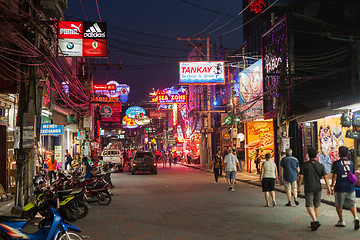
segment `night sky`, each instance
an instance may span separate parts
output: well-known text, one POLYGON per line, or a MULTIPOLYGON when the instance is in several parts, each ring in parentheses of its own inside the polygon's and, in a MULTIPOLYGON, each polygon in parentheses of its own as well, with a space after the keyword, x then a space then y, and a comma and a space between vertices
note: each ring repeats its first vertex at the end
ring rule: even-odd
MULTIPOLYGON (((219 46, 220 34, 222 38, 222 45, 231 51, 239 47, 242 43, 242 28, 223 34, 234 29, 242 24, 241 15, 237 15, 242 9, 242 0, 147 0, 97 0, 102 21, 107 21, 108 37, 110 63, 119 64, 121 58, 123 65, 121 72, 115 66, 108 71, 103 67, 92 71, 95 84, 105 83, 111 79, 130 86, 129 102, 137 103, 146 99, 152 88, 161 89, 178 84, 178 61, 186 61, 191 49, 187 41, 177 41, 178 35, 185 39, 190 34, 192 38, 196 38, 200 32, 200 37, 205 38, 209 35, 212 44, 219 46)), ((68 4, 68 10, 64 11, 65 20, 86 21, 86 16, 89 21, 100 21, 96 4, 96 0, 70 0, 68 4)), ((92 59, 98 63, 106 63, 107 59, 92 59)))

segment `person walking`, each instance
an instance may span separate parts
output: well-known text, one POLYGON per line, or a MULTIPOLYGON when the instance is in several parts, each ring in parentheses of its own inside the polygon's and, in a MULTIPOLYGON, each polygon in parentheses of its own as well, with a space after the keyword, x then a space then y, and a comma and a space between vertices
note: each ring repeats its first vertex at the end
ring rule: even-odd
POLYGON ((163 157, 162 158, 163 168, 166 168, 166 164, 168 157, 168 153, 165 153, 163 157))
POLYGON ((73 168, 72 165, 72 160, 73 160, 67 148, 66 150, 65 159, 66 159, 65 163, 65 167, 64 165, 66 171, 67 171, 73 168))
POLYGON ((305 206, 308 213, 312 219, 311 226, 311 231, 316 231, 321 225, 318 220, 318 218, 321 202, 322 185, 320 181, 322 177, 325 181, 328 191, 329 196, 331 191, 328 179, 327 174, 323 165, 316 161, 317 150, 311 147, 308 151, 309 161, 303 164, 299 174, 298 188, 300 192, 300 187, 304 178, 304 185, 305 201, 306 199, 305 206))
POLYGON ((234 191, 234 187, 236 176, 237 171, 237 167, 239 167, 239 163, 237 158, 233 153, 232 149, 230 147, 227 151, 228 154, 225 156, 224 163, 225 168, 226 172, 226 178, 229 185, 228 191, 229 190, 234 191))
POLYGON ((282 170, 282 174, 284 182, 285 189, 286 191, 288 202, 285 206, 291 206, 291 194, 293 194, 294 198, 295 205, 299 205, 299 203, 297 200, 297 180, 299 171, 300 171, 298 159, 292 156, 292 150, 290 149, 286 149, 286 157, 282 159, 280 165, 282 170))
POLYGON ((171 164, 172 162, 173 156, 171 151, 170 150, 168 156, 169 168, 171 168, 171 164))
POLYGON ((54 155, 51 155, 50 158, 51 159, 47 161, 48 169, 48 175, 50 182, 51 185, 53 181, 53 179, 56 180, 56 173, 55 173, 57 166, 57 161, 54 159, 54 155))
POLYGON ((256 149, 255 161, 257 172, 257 174, 260 174, 260 170, 261 156, 259 153, 259 149, 260 148, 256 149))
POLYGON ((278 173, 277 168, 274 161, 271 161, 271 154, 268 153, 265 155, 266 161, 262 163, 260 173, 260 182, 262 186, 262 192, 264 192, 266 203, 266 207, 270 207, 269 200, 269 193, 270 193, 272 200, 272 204, 274 208, 276 206, 275 193, 275 184, 277 181, 278 177, 278 173))
POLYGON ((332 183, 331 185, 332 193, 335 197, 335 205, 336 209, 339 219, 335 226, 340 227, 345 227, 345 222, 343 218, 342 210, 344 206, 349 207, 352 214, 354 218, 354 229, 357 230, 359 229, 359 220, 357 216, 356 199, 355 191, 355 187, 353 183, 349 181, 348 176, 349 172, 354 174, 354 165, 352 161, 347 158, 348 152, 348 147, 342 146, 338 149, 340 157, 340 160, 334 162, 332 168, 332 183))
POLYGON ((219 149, 218 152, 215 156, 214 154, 213 161, 213 168, 215 180, 214 184, 215 183, 219 182, 218 181, 219 175, 220 175, 220 171, 222 167, 222 160, 223 160, 221 155, 221 151, 219 149))

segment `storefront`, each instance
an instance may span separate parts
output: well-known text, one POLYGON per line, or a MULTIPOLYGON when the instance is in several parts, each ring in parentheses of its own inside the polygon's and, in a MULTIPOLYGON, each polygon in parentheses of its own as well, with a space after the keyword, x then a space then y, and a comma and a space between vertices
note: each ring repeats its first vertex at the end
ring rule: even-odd
POLYGON ((303 116, 296 121, 302 125, 303 131, 304 160, 308 159, 307 154, 306 156, 307 151, 310 147, 314 147, 318 149, 318 159, 320 162, 325 158, 329 159, 331 163, 339 159, 338 148, 341 146, 345 146, 349 148, 349 153, 348 157, 354 162, 356 171, 359 167, 359 162, 358 155, 359 148, 358 144, 360 136, 357 132, 358 128, 353 126, 353 116, 359 114, 359 109, 351 105, 334 110, 330 109, 316 112, 317 114, 313 112, 303 116), (348 115, 351 122, 349 126, 344 126, 341 119, 343 114, 348 115), (316 117, 327 115, 324 117, 316 117))
POLYGON ((14 139, 15 135, 15 125, 17 110, 17 104, 16 106, 17 98, 17 94, 0 94, 0 136, 2 136, 0 139, 0 183, 6 192, 15 193, 15 185, 16 163, 14 153, 14 147, 15 143, 14 139))

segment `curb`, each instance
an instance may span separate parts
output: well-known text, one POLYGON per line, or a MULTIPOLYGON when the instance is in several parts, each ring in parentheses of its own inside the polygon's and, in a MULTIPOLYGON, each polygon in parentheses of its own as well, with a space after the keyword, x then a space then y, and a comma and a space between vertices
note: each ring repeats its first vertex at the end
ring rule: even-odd
MULTIPOLYGON (((261 187, 261 184, 258 183, 254 181, 253 183, 251 180, 246 180, 236 179, 236 181, 242 182, 256 186, 261 187)), ((204 169, 200 167, 192 166, 184 164, 181 164, 181 165, 192 168, 204 171, 211 173, 212 173, 212 171, 207 169, 204 169)), ((325 199, 321 199, 321 202, 335 207, 335 203, 334 201, 330 201, 325 199)), ((286 193, 286 191, 277 187, 275 187, 275 190, 279 192, 287 194, 286 193)), ((305 199, 305 195, 303 194, 298 194, 298 197, 305 199)), ((360 207, 357 207, 357 212, 360 212, 360 207)), ((344 209, 350 210, 349 208, 345 208, 344 206, 344 209)))

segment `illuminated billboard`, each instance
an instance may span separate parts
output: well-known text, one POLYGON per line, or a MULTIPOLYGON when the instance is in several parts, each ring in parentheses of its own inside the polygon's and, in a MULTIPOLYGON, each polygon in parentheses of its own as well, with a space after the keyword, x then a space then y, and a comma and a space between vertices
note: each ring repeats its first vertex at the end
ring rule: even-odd
POLYGON ((262 100, 263 92, 263 83, 262 64, 262 60, 259 60, 246 69, 240 73, 239 85, 240 99, 239 97, 240 103, 240 109, 244 114, 245 119, 250 120, 263 117, 263 98, 262 100))
POLYGON ((58 28, 58 56, 75 57, 107 57, 107 46, 106 42, 107 30, 107 26, 105 22, 85 22, 63 21, 59 21, 58 28))
POLYGON ((179 69, 180 79, 179 84, 186 85, 208 85, 221 84, 225 84, 225 77, 224 62, 220 61, 218 62, 212 61, 210 62, 179 62, 179 69))

